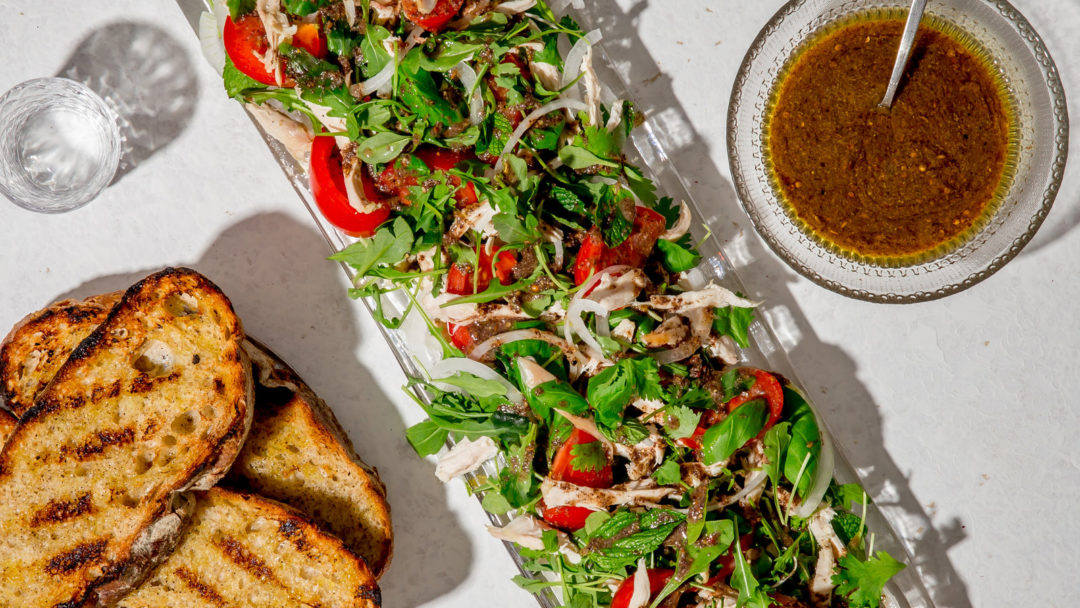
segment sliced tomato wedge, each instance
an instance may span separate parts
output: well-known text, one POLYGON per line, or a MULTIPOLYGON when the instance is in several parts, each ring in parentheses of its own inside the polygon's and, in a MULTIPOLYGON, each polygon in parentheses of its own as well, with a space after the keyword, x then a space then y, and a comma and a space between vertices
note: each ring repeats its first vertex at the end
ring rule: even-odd
POLYGON ((596 511, 585 507, 565 505, 551 508, 541 505, 541 514, 543 519, 550 525, 563 530, 572 531, 576 531, 585 527, 587 518, 596 511))
MULTIPOLYGON (((613 482, 613 471, 610 462, 598 470, 581 470, 574 468, 572 464, 574 457, 573 450, 575 446, 599 442, 599 440, 587 432, 575 428, 567 440, 559 449, 554 457, 549 475, 554 480, 567 482, 586 487, 597 488, 609 488, 613 482)), ((551 508, 541 505, 541 514, 544 520, 556 527, 573 532, 584 527, 587 517, 595 511, 585 507, 565 505, 551 508)))
MULTIPOLYGON (((662 590, 674 574, 674 570, 668 569, 653 569, 651 568, 646 571, 649 579, 650 595, 650 600, 654 599, 657 594, 662 590)), ((634 591, 634 575, 632 575, 622 581, 614 594, 611 604, 611 608, 628 608, 634 591)))
POLYGON ((509 250, 502 250, 495 255, 496 245, 490 240, 487 245, 481 247, 478 253, 478 268, 474 269, 467 265, 458 263, 452 264, 447 274, 446 290, 450 293, 457 295, 470 295, 481 292, 487 289, 493 277, 492 268, 494 264, 494 276, 504 285, 510 284, 512 280, 512 272, 517 263, 514 253, 509 250))
POLYGON ((598 229, 592 228, 579 249, 574 268, 575 283, 579 285, 583 283, 596 272, 611 265, 626 265, 638 268, 642 267, 655 246, 658 239, 665 229, 666 219, 654 210, 638 205, 635 209, 635 217, 631 233, 624 242, 613 248, 609 248, 605 245, 598 229))
POLYGON ((780 383, 774 375, 763 370, 751 368, 740 369, 740 374, 744 377, 752 376, 755 380, 752 386, 747 390, 733 398, 723 405, 729 414, 743 404, 755 399, 765 399, 769 409, 769 415, 759 437, 760 437, 780 419, 783 409, 783 389, 780 383))
POLYGON ((223 41, 226 52, 238 70, 257 81, 267 85, 276 85, 277 81, 274 74, 268 70, 258 56, 263 55, 269 47, 264 27, 259 17, 254 14, 248 14, 234 22, 230 16, 226 18, 223 34, 223 41))
POLYGON ((468 325, 456 325, 452 323, 447 323, 446 328, 448 334, 453 345, 467 354, 476 344, 468 325))
MULTIPOLYGON (((409 167, 408 157, 402 156, 396 159, 381 172, 376 181, 376 188, 389 195, 398 196, 403 202, 408 203, 409 188, 420 184, 420 174, 409 167)), ((411 153, 420 160, 432 171, 446 172, 456 167, 473 156, 469 154, 425 145, 411 153)), ((459 189, 453 194, 458 207, 464 207, 478 202, 477 193, 472 183, 467 181, 463 187, 461 178, 455 175, 449 175, 446 180, 449 185, 459 189)))
MULTIPOLYGON (((372 235, 378 227, 389 216, 390 208, 388 204, 382 204, 374 211, 367 213, 359 211, 350 203, 345 185, 340 153, 333 137, 325 136, 314 137, 310 158, 309 176, 312 193, 316 203, 324 217, 332 224, 350 235, 364 237, 372 235)), ((365 197, 370 201, 385 203, 365 173, 361 178, 365 197)))
POLYGON ((408 20, 429 32, 437 32, 456 15, 463 5, 464 0, 438 0, 433 9, 427 13, 420 12, 419 0, 401 0, 401 9, 408 20))

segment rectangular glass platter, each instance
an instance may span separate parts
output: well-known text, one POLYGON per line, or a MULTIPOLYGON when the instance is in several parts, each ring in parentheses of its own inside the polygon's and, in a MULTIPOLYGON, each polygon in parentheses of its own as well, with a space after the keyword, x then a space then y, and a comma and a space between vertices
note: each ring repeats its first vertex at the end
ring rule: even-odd
MULTIPOLYGON (((628 160, 640 167, 657 185, 657 193, 688 205, 696 221, 690 231, 696 241, 701 241, 702 262, 693 272, 700 272, 704 281, 712 281, 732 291, 747 293, 717 236, 707 233, 700 221, 716 215, 703 213, 704 208, 692 199, 679 172, 670 161, 657 125, 646 116, 646 121, 633 132, 624 151, 628 160)), ((910 544, 901 541, 887 517, 874 503, 867 509, 866 522, 868 530, 875 535, 874 548, 888 553, 909 566, 892 578, 886 588, 882 606, 890 608, 931 608, 935 606, 920 574, 934 581, 933 573, 921 573, 910 544)), ((339 251, 357 240, 343 233, 324 219, 311 195, 307 173, 279 142, 265 132, 252 117, 252 121, 328 243, 330 253, 339 251)), ((779 372, 798 388, 805 386, 772 329, 760 317, 750 326, 750 346, 740 350, 740 365, 747 365, 779 372)), ((425 378, 417 361, 429 361, 432 354, 408 347, 417 334, 376 324, 406 376, 410 378, 425 378)), ((606 52, 602 40, 595 48, 594 67, 603 86, 606 99, 630 99, 625 81, 606 52)), ((838 483, 862 483, 862 479, 846 458, 842 447, 832 442, 835 456, 834 477, 838 483)), ((410 304, 403 294, 396 292, 383 297, 383 312, 388 317, 400 317, 410 304)), ((559 1, 548 1, 557 14, 570 14, 587 32, 598 22, 587 10, 558 9, 559 1)), ((199 13, 205 9, 202 0, 176 0, 197 33, 199 13)), ((479 470, 466 476, 465 482, 472 488, 480 485, 482 479, 497 475, 498 463, 490 460, 479 470)), ((556 608, 563 605, 549 589, 534 596, 542 608, 556 608)), ((507 551, 523 575, 533 577, 522 568, 524 559, 512 543, 504 542, 507 551)), ((509 515, 487 514, 493 525, 501 527, 513 518, 509 515)), ((823 436, 831 442, 828 422, 821 417, 819 408, 811 403, 817 413, 823 436)), ((412 387, 417 397, 426 401, 428 397, 420 387, 412 387)), ((342 268, 351 281, 354 277, 352 269, 342 263, 342 268)), ((371 315, 373 303, 361 298, 361 302, 371 315)), ((478 501, 483 500, 483 494, 476 494, 478 501)))

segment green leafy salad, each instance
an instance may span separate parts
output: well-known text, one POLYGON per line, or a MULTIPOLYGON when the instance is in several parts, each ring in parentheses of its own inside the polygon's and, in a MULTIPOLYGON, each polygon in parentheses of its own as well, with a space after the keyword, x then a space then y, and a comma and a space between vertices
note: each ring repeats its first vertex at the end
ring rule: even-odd
POLYGON ((465 476, 487 511, 502 517, 490 533, 517 546, 525 562, 519 585, 572 607, 717 606, 879 606, 885 583, 905 566, 874 547, 865 523, 868 499, 860 487, 833 482, 833 451, 807 401, 778 374, 743 365, 756 303, 703 278, 690 208, 663 195, 622 150, 641 118, 631 102, 615 98, 596 78, 598 32, 587 32, 540 0, 227 0, 202 17, 200 32, 206 54, 222 71, 226 88, 307 171, 314 200, 326 220, 357 240, 333 257, 356 271, 352 296, 368 298, 379 322, 408 336, 409 347, 426 352, 425 378, 411 382, 426 419, 408 430, 408 439, 421 456, 439 454, 436 473, 443 481, 465 476))

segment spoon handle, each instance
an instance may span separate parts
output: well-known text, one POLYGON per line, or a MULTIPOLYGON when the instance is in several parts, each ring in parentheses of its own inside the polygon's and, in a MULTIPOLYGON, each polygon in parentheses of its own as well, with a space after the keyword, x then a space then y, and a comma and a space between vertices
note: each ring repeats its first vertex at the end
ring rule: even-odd
POLYGON ((885 94, 879 106, 889 108, 892 104, 911 53, 918 28, 927 0, 913 0, 906 22, 888 86, 885 94))

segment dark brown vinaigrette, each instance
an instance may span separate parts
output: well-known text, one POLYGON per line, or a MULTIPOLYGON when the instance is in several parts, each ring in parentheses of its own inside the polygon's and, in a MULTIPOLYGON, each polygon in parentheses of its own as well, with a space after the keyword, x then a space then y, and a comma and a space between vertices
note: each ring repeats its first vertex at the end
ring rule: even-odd
POLYGON ((989 56, 954 27, 933 18, 923 18, 904 79, 891 109, 878 108, 889 78, 904 24, 905 11, 867 13, 837 24, 810 41, 790 62, 773 93, 765 127, 768 157, 773 179, 788 210, 816 239, 842 254, 889 266, 918 263, 951 251, 974 235, 996 208, 1009 183, 1017 152, 1011 101, 999 76, 988 66, 989 56))

